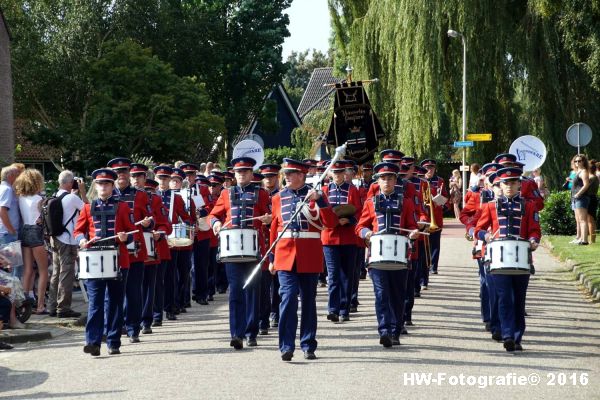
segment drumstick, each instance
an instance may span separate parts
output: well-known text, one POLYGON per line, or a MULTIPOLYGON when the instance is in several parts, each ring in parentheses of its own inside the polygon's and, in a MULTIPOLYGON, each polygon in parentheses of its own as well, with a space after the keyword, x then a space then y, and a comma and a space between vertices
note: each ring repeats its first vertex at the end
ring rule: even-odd
MULTIPOLYGON (((115 235, 113 236, 112 236, 100 239, 94 240, 93 239, 93 243, 97 243, 102 241, 114 239, 118 237, 120 235, 115 235)), ((140 231, 137 230, 133 231, 127 232, 124 234, 130 235, 128 234, 133 234, 138 232, 140 231)))
MULTIPOLYGON (((397 228, 398 230, 406 232, 413 233, 414 230, 403 228, 397 228)), ((422 232, 418 231, 417 234, 429 236, 431 234, 427 232, 422 232)))
POLYGON ((142 220, 139 221, 134 224, 136 226, 141 224, 146 220, 152 220, 153 218, 153 216, 149 216, 151 217, 147 217, 142 220))

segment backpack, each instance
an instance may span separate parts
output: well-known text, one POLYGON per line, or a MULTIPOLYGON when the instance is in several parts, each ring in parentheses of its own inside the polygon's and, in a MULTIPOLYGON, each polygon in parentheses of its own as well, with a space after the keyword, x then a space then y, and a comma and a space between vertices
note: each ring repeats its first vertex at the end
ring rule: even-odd
POLYGON ((48 197, 42 200, 41 205, 41 216, 43 231, 44 235, 49 237, 62 235, 66 230, 66 226, 72 221, 76 214, 76 211, 67 223, 63 225, 63 212, 62 199, 69 193, 66 192, 57 197, 55 196, 48 197))

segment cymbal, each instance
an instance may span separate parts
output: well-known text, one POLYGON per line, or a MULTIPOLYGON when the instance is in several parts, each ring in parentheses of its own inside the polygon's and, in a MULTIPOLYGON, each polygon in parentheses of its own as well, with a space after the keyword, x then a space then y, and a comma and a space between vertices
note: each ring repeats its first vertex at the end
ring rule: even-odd
POLYGON ((354 216, 356 212, 356 208, 354 205, 350 204, 341 204, 343 205, 338 205, 333 207, 333 212, 340 218, 348 218, 354 216))

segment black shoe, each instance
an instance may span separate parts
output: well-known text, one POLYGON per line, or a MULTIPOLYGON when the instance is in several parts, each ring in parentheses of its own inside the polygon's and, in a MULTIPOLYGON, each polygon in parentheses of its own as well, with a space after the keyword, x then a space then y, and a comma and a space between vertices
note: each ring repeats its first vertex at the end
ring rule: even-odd
POLYGON ((533 264, 531 264, 530 267, 530 273, 531 275, 535 275, 535 268, 533 264))
POLYGON ((51 317, 57 317, 57 313, 56 311, 52 311, 47 314, 51 317))
POLYGON ((153 321, 151 326, 154 327, 158 327, 162 326, 162 321, 156 320, 153 321))
POLYGON ((500 332, 494 332, 491 337, 492 337, 493 340, 498 342, 502 341, 502 337, 500 332))
POLYGON ((209 304, 207 300, 206 299, 202 299, 196 302, 199 304, 202 305, 207 305, 209 304))
POLYGON ((121 331, 121 335, 123 336, 127 336, 128 335, 127 330, 128 329, 124 326, 123 326, 121 331))
POLYGON ((111 355, 116 355, 121 354, 119 349, 117 348, 110 348, 109 346, 108 350, 108 354, 111 355))
POLYGON ((101 341, 102 343, 106 343, 107 339, 107 335, 102 335, 101 341))
POLYGON ((415 292, 414 297, 416 298, 420 298, 421 296, 420 292, 415 292))
POLYGON ((407 329, 404 327, 403 326, 400 332, 403 335, 407 335, 408 333, 407 329))
POLYGON ((339 315, 334 313, 330 313, 327 315, 327 319, 333 322, 339 322, 339 315))
POLYGON ((196 301, 196 296, 194 295, 192 295, 191 298, 192 301, 196 301))
POLYGON ((243 341, 241 338, 237 337, 233 337, 230 342, 230 346, 237 350, 239 350, 243 349, 243 341))
POLYGON ((521 343, 516 343, 515 346, 515 350, 519 351, 523 351, 523 347, 522 347, 521 343))
POLYGON ((132 336, 129 338, 129 342, 132 343, 139 343, 140 341, 139 336, 132 336))
POLYGON ((218 294, 225 294, 226 292, 226 290, 220 289, 222 290, 218 290, 218 294))
POLYGON ((304 359, 309 360, 313 360, 317 359, 317 358, 314 352, 310 351, 305 351, 304 354, 304 359))
POLYGON ((390 336, 381 336, 379 342, 383 347, 388 348, 392 347, 393 344, 391 339, 390 336))
POLYGON ((289 363, 293 357, 293 352, 291 351, 286 351, 281 353, 281 359, 284 361, 288 361, 289 363))
POLYGON ((366 269, 365 271, 361 271, 360 276, 360 278, 358 279, 362 280, 366 280, 366 269))
POLYGON ((167 313, 166 315, 166 319, 169 320, 177 320, 176 314, 174 313, 167 313))
POLYGON ((526 317, 530 316, 529 315, 525 310, 524 315, 526 317))
POLYGON ((143 327, 142 331, 140 331, 144 334, 152 334, 153 332, 151 328, 152 327, 143 327))
POLYGON ((412 326, 414 325, 412 321, 413 320, 406 320, 405 323, 406 326, 412 326))
POLYGON ((393 336, 392 339, 392 345, 400 345, 400 337, 398 336, 393 336))
POLYGON ((249 347, 255 347, 257 346, 257 342, 256 338, 247 338, 246 341, 246 345, 249 347))
POLYGON ((438 273, 438 271, 437 270, 430 272, 435 275, 439 274, 438 273))
POLYGON ((268 335, 269 332, 268 329, 259 329, 259 335, 268 335))
POLYGON ((89 354, 93 356, 99 356, 100 354, 100 346, 95 345, 91 344, 86 344, 83 349, 84 353, 89 354))
POLYGON ((176 310, 172 313, 175 315, 179 315, 180 313, 180 309, 174 309, 176 310))
POLYGON ((357 306, 351 306, 350 309, 350 313, 357 313, 358 311, 357 306))
POLYGON ((514 352, 515 350, 515 343, 513 339, 510 338, 505 340, 503 345, 507 352, 514 352))
POLYGON ((325 287, 327 286, 326 282, 321 281, 320 283, 319 281, 319 287, 325 287))
POLYGON ((487 332, 491 332, 491 323, 489 322, 485 322, 485 329, 487 332))
POLYGON ((350 319, 349 315, 344 315, 340 316, 342 322, 350 321, 350 319))
POLYGON ((186 308, 183 307, 179 309, 179 312, 182 313, 187 313, 187 312, 186 308))
POLYGON ((190 304, 189 302, 185 304, 184 307, 185 308, 191 308, 191 302, 190 304))
POLYGON ((272 328, 278 327, 278 319, 274 319, 270 321, 270 327, 274 327, 272 328))
POLYGON ((214 297, 213 295, 209 295, 207 299, 209 301, 214 301, 214 297))
POLYGON ((57 313, 57 317, 60 318, 79 318, 81 315, 81 313, 70 310, 68 311, 66 311, 57 313))
POLYGON ((10 350, 14 348, 13 346, 7 343, 3 342, 0 341, 0 350, 10 350))

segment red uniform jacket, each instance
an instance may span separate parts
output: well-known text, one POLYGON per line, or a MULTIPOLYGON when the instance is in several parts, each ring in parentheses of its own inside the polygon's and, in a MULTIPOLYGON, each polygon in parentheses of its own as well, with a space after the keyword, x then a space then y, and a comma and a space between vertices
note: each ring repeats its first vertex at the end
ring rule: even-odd
POLYGON ((474 227, 477 221, 474 217, 480 208, 481 202, 481 196, 480 189, 475 192, 469 189, 465 197, 465 207, 461 210, 459 218, 461 222, 465 227, 468 234, 470 229, 474 227))
MULTIPOLYGON (((210 212, 209 217, 210 224, 212 227, 216 221, 222 221, 224 229, 231 228, 238 228, 238 225, 233 225, 231 221, 232 219, 230 196, 230 189, 222 191, 215 205, 210 212)), ((253 206, 252 217, 256 217, 271 213, 270 201, 268 192, 262 188, 259 188, 257 192, 258 194, 258 198, 253 206)), ((265 237, 265 233, 262 227, 263 224, 260 220, 256 219, 252 221, 251 226, 258 231, 259 246, 263 255, 266 249, 265 246, 266 241, 265 237)))
MULTIPOLYGON (((304 224, 300 233, 309 232, 315 234, 315 238, 283 238, 275 245, 274 255, 271 259, 276 271, 291 271, 294 266, 297 273, 321 273, 323 269, 323 252, 319 229, 310 224, 304 224)), ((298 198, 301 202, 308 191, 308 187, 304 186, 296 191, 284 188, 272 198, 272 214, 273 218, 270 231, 270 243, 274 242, 285 225, 281 210, 288 207, 289 202, 292 197, 298 198)), ((338 223, 338 218, 333 212, 324 193, 316 203, 319 207, 319 218, 317 222, 328 228, 334 228, 338 223)), ((315 201, 309 201, 309 209, 315 209, 315 201)), ((312 216, 316 217, 316 212, 311 212, 312 216)))
MULTIPOLYGON (((131 187, 124 189, 129 191, 134 190, 136 191, 133 203, 133 208, 131 208, 131 202, 127 201, 131 213, 133 218, 133 222, 137 222, 142 220, 147 217, 150 217, 152 214, 150 202, 146 192, 142 190, 138 190, 131 187)), ((134 240, 140 244, 136 254, 130 254, 129 258, 131 263, 138 262, 144 262, 147 257, 147 252, 144 238, 143 237, 143 232, 152 230, 155 222, 151 221, 149 228, 144 228, 141 224, 137 226, 139 233, 134 236, 134 240)), ((119 195, 122 201, 126 198, 122 195, 119 195)))
MULTIPOLYGON (((96 237, 96 233, 94 221, 90 211, 90 203, 84 205, 77 220, 73 234, 75 238, 79 241, 83 238, 90 240, 96 237)), ((109 237, 121 232, 130 232, 138 229, 130 220, 130 212, 129 208, 125 202, 118 202, 114 223, 114 229, 109 229, 108 232, 109 237)), ((129 234, 127 242, 121 242, 117 237, 114 241, 118 243, 118 250, 119 268, 128 269, 130 265, 130 258, 126 247, 128 243, 134 240, 133 235, 129 234)))
POLYGON ((165 207, 160 196, 156 194, 148 194, 151 204, 152 214, 155 223, 154 230, 159 231, 164 231, 165 233, 161 235, 159 240, 154 242, 158 256, 156 261, 152 261, 145 263, 150 265, 159 263, 163 260, 170 260, 171 258, 169 247, 168 248, 167 236, 172 233, 172 225, 168 220, 168 211, 165 207))
MULTIPOLYGON (((344 189, 347 185, 348 192, 348 196, 342 199, 342 204, 352 204, 356 209, 354 216, 350 218, 350 223, 343 226, 339 224, 333 228, 325 228, 321 234, 321 240, 323 245, 357 245, 357 238, 354 232, 354 228, 361 215, 362 209, 362 204, 360 198, 360 194, 357 188, 352 184, 344 184, 346 185, 341 185, 344 189)), ((323 193, 329 198, 330 202, 334 200, 330 196, 330 184, 323 187, 323 193)), ((332 207, 336 206, 332 203, 332 207)))
MULTIPOLYGON (((522 199, 525 206, 525 211, 521 218, 520 223, 519 235, 522 239, 539 242, 541 238, 541 231, 536 206, 532 201, 526 199, 522 199)), ((497 199, 481 205, 481 215, 478 220, 475 229, 475 237, 483 240, 488 229, 491 228, 493 233, 492 239, 501 237, 497 212, 496 207, 497 199)))

